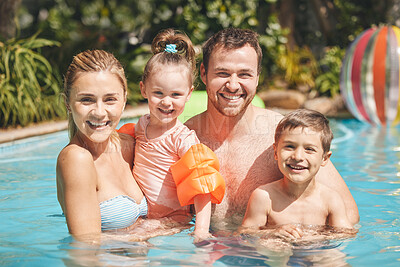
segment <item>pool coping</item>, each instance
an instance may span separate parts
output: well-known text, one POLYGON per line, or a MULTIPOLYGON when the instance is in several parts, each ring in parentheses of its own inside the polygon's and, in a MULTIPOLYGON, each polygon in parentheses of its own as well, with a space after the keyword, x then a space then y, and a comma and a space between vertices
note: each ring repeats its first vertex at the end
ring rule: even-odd
MULTIPOLYGON (((61 121, 57 121, 45 122, 36 124, 21 128, 17 128, 2 130, 0 130, 0 144, 15 141, 20 139, 52 133, 65 130, 68 128, 68 120, 63 120, 61 121)), ((124 111, 121 118, 123 119, 127 119, 141 116, 149 112, 148 105, 146 104, 142 104, 134 107, 127 107, 124 111)))
MULTIPOLYGON (((68 127, 68 120, 63 120, 59 121, 44 122, 31 125, 26 127, 22 127, 10 129, 0 129, 0 144, 6 143, 30 137, 43 135, 60 131, 66 130, 68 127)), ((133 107, 127 106, 124 111, 121 118, 126 119, 138 117, 143 115, 149 113, 148 105, 146 103, 133 107)), ((269 109, 284 115, 292 110, 287 109, 273 108, 269 108, 269 109)), ((347 118, 351 117, 347 111, 342 113, 338 113, 333 117, 342 118, 347 118)))

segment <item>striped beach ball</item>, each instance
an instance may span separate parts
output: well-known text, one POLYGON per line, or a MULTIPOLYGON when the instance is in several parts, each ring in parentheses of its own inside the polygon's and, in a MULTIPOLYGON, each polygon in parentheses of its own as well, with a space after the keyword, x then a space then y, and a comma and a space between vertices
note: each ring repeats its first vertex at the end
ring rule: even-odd
POLYGON ((341 94, 349 111, 358 119, 376 125, 394 125, 400 122, 399 82, 400 29, 395 26, 382 26, 368 29, 361 33, 350 45, 346 52, 341 71, 340 84, 340 88, 341 94))

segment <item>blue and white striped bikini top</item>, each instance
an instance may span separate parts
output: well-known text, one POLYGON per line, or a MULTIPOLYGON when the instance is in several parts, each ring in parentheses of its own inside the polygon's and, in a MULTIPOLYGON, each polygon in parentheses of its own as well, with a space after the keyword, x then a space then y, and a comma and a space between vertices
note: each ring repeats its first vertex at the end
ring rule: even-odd
POLYGON ((108 200, 104 201, 100 203, 101 221, 101 227, 102 231, 118 229, 125 228, 131 226, 141 216, 147 215, 148 208, 146 199, 147 198, 143 197, 140 204, 137 204, 135 200, 129 196, 123 195, 119 195, 108 200))

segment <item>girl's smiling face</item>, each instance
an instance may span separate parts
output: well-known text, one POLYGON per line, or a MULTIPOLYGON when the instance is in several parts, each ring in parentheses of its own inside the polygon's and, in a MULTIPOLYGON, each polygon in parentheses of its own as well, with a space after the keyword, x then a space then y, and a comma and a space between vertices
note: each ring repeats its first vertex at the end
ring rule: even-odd
POLYGON ((275 158, 278 162, 278 166, 284 177, 294 183, 303 183, 308 181, 315 177, 320 167, 326 165, 331 154, 331 152, 324 153, 321 141, 321 133, 315 131, 310 128, 297 127, 297 128, 285 130, 281 135, 278 141, 274 145, 274 154, 275 158))
POLYGON ((69 100, 68 106, 73 117, 74 122, 78 129, 78 133, 82 135, 86 138, 95 143, 100 143, 108 140, 111 134, 115 129, 119 122, 125 105, 126 97, 122 84, 115 74, 105 71, 93 72, 83 73, 77 78, 72 87, 69 100))
POLYGON ((186 103, 189 99, 193 90, 190 72, 186 67, 174 64, 164 64, 156 68, 144 83, 140 81, 140 86, 143 97, 147 99, 150 112, 150 124, 160 126, 174 124, 179 116, 183 111, 186 103))

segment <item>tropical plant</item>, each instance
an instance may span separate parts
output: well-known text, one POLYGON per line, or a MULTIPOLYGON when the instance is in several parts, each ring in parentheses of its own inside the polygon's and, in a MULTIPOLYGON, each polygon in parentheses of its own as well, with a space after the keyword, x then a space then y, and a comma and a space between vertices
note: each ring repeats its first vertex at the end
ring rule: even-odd
POLYGON ((341 49, 339 46, 335 46, 333 47, 327 48, 324 55, 319 62, 320 74, 316 77, 315 82, 315 88, 319 93, 321 95, 331 96, 333 97, 340 93, 340 73, 343 59, 345 55, 345 49, 341 49))
POLYGON ((29 38, 17 40, 13 38, 4 42, 0 42, 0 109, 1 113, 0 120, 0 126, 2 127, 19 125, 24 126, 30 123, 59 118, 65 118, 65 109, 60 97, 60 89, 61 79, 57 73, 48 62, 46 58, 42 56, 39 50, 43 47, 48 46, 58 46, 59 42, 38 38, 36 34, 29 38))
POLYGON ((289 84, 289 86, 298 86, 305 85, 309 87, 309 88, 313 88, 315 84, 314 79, 318 71, 318 64, 310 49, 306 47, 297 47, 297 46, 292 49, 286 49, 285 52, 281 53, 277 61, 278 66, 284 73, 285 79, 289 84))

